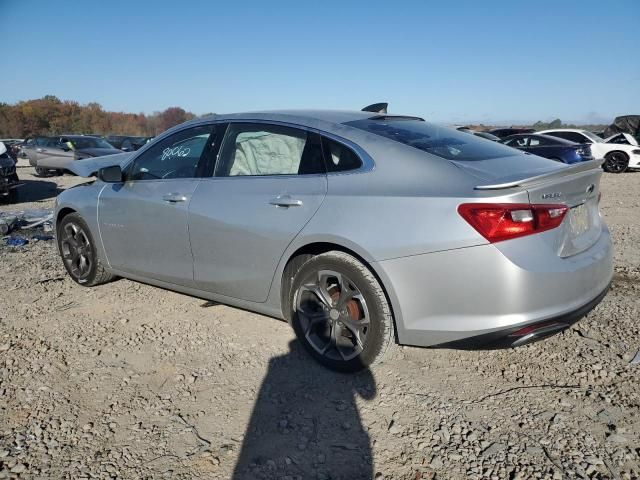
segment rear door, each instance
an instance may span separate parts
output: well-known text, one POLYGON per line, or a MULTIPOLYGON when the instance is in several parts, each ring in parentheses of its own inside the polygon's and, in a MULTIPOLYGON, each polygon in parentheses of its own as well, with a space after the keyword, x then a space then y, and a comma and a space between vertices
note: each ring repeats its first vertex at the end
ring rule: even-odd
POLYGON ((129 273, 180 285, 193 286, 193 262, 189 240, 188 225, 188 208, 202 174, 202 169, 215 145, 215 132, 213 124, 182 129, 160 141, 135 158, 125 173, 126 182, 106 184, 100 195, 98 207, 99 228, 109 264, 114 268, 129 273))
POLYGON ((326 194, 327 182, 319 135, 304 130, 265 123, 231 123, 228 127, 218 158, 214 176, 202 180, 193 196, 189 210, 189 229, 194 261, 194 274, 196 286, 200 289, 235 298, 256 302, 264 302, 267 298, 275 270, 286 248, 319 208, 326 194))

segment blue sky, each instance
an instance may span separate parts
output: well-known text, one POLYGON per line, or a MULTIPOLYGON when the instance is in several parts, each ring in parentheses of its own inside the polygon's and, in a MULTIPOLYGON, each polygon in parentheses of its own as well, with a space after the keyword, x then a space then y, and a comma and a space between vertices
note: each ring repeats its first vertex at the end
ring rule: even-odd
POLYGON ((325 108, 356 109, 373 102, 389 101, 391 112, 422 115, 436 122, 459 123, 474 121, 509 122, 561 119, 567 121, 609 121, 619 114, 640 114, 640 0, 587 1, 375 1, 266 1, 116 0, 0 0, 0 17, 3 26, 0 53, 5 70, 0 77, 0 101, 13 102, 51 94, 85 103, 95 100, 110 110, 147 113, 177 105, 196 113, 285 108, 325 108))

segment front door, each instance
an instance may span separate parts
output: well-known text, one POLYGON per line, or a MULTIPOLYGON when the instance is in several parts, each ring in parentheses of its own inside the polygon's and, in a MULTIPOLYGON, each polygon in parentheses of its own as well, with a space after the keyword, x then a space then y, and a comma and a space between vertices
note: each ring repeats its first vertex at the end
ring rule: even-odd
POLYGON ((98 213, 100 232, 108 261, 112 268, 125 272, 185 286, 193 286, 193 262, 189 241, 188 222, 188 208, 201 176, 201 170, 206 162, 215 138, 212 124, 184 129, 158 142, 133 160, 125 172, 126 182, 106 185, 100 195, 98 213))
POLYGON ((49 139, 45 145, 37 149, 38 155, 37 166, 42 168, 51 169, 64 169, 74 157, 74 153, 69 144, 68 144, 62 139, 55 137, 49 139))
POLYGON ((194 261, 195 285, 200 289, 231 297, 263 303, 267 298, 275 270, 286 248, 319 208, 326 194, 327 183, 319 135, 292 128, 260 123, 232 123, 228 127, 215 169, 215 177, 203 179, 194 193, 189 210, 189 228, 194 261))

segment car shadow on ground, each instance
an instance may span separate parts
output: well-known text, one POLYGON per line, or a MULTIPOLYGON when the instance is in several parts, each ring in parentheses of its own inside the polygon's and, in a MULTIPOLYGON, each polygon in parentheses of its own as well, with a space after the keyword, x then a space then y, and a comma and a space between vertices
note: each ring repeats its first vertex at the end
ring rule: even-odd
POLYGON ((372 447, 369 435, 361 420, 356 403, 358 397, 368 400, 375 398, 377 389, 372 373, 367 369, 355 375, 340 374, 328 370, 316 363, 297 341, 291 341, 289 353, 272 359, 257 396, 232 479, 279 478, 289 476, 302 478, 353 479, 373 479, 372 447))
MULTIPOLYGON (((56 197, 62 190, 58 188, 57 184, 54 182, 43 180, 22 180, 21 178, 20 182, 22 186, 18 188, 17 200, 11 204, 18 205, 21 203, 41 201, 56 197)), ((3 204, 9 203, 6 199, 4 201, 0 201, 3 204)))

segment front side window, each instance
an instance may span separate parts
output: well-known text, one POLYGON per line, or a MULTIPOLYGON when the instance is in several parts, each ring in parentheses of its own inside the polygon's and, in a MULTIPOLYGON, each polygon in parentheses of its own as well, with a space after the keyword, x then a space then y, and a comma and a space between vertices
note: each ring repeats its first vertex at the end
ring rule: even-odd
POLYGON ((347 122, 345 124, 386 138, 409 146, 425 152, 448 160, 463 161, 476 161, 511 156, 515 155, 513 149, 495 142, 488 142, 473 135, 422 121, 410 119, 369 118, 365 119, 347 122))
POLYGON ((229 125, 220 153, 216 170, 216 176, 256 176, 279 175, 295 175, 325 173, 319 135, 294 128, 267 124, 234 123, 229 125))
POLYGON ((198 176, 198 166, 205 161, 211 148, 213 131, 214 127, 211 124, 184 129, 156 143, 135 159, 127 175, 127 180, 148 180, 186 178, 193 178, 198 176))

